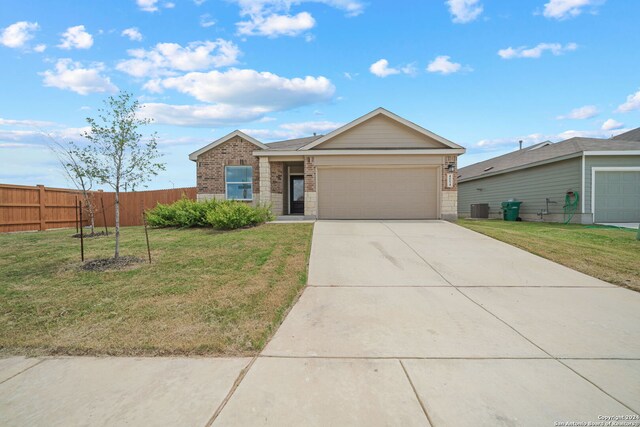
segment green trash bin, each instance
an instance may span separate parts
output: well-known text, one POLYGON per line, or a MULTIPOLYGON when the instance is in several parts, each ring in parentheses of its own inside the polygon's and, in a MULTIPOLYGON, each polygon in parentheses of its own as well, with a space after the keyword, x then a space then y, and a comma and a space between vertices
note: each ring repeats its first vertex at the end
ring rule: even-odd
POLYGON ((519 216, 519 210, 522 203, 521 201, 507 201, 501 203, 503 214, 503 220, 508 221, 517 221, 519 216))

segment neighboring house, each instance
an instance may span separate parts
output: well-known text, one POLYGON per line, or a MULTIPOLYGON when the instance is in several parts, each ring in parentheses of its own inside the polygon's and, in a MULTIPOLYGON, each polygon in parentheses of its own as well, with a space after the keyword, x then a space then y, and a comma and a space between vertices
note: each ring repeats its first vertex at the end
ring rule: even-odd
POLYGON ((197 163, 198 200, 211 198, 240 200, 270 205, 275 215, 303 215, 307 217, 326 219, 455 219, 457 215, 457 198, 456 175, 457 156, 464 153, 464 148, 384 109, 379 108, 328 134, 265 144, 240 131, 235 131, 191 154, 189 158, 197 163))
POLYGON ((564 213, 565 197, 568 192, 579 195, 577 210, 571 222, 582 223, 640 222, 640 127, 610 139, 573 138, 557 143, 545 142, 462 168, 458 175, 458 191, 459 195, 458 212, 461 217, 470 217, 470 204, 489 203, 490 217, 499 217, 502 202, 512 198, 522 202, 520 216, 525 220, 563 221, 567 218, 564 213))

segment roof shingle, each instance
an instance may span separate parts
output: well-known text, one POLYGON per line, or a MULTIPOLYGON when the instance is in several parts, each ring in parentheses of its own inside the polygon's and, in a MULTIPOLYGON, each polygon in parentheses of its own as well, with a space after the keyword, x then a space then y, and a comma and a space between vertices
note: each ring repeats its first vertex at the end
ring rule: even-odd
POLYGON ((607 151, 630 150, 640 150, 640 141, 632 141, 617 139, 604 139, 575 137, 564 141, 543 146, 539 144, 509 153, 459 169, 459 182, 479 178, 486 175, 491 175, 513 169, 536 164, 540 162, 558 160, 587 151, 607 151))

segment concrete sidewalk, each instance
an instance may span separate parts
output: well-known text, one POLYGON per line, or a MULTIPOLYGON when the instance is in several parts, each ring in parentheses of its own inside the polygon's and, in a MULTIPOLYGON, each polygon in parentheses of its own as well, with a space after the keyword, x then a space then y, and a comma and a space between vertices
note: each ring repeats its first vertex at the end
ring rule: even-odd
POLYGON ((206 426, 240 374, 252 359, 245 358, 126 358, 110 357, 100 358, 88 357, 34 358, 13 357, 0 360, 0 426, 206 426))
POLYGON ((605 283, 450 223, 438 221, 320 221, 315 224, 308 287, 260 356, 254 359, 142 358, 92 358, 0 359, 0 426, 100 425, 277 426, 416 426, 553 426, 557 423, 602 421, 602 417, 640 413, 640 294, 605 283))

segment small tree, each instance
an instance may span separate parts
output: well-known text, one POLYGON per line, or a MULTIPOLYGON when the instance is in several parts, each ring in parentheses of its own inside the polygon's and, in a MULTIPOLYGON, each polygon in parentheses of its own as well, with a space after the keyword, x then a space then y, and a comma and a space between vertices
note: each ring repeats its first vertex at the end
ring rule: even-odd
POLYGON ((91 196, 91 192, 94 182, 93 178, 88 173, 88 167, 82 161, 77 154, 78 148, 73 142, 68 142, 66 145, 61 143, 47 133, 53 144, 51 148, 56 155, 66 175, 73 185, 77 189, 81 192, 83 199, 83 204, 86 208, 89 214, 91 233, 95 234, 95 207, 91 196))
POLYGON ((121 189, 125 191, 134 191, 139 185, 143 185, 159 172, 165 168, 163 163, 156 162, 160 155, 157 149, 157 134, 153 133, 143 142, 143 136, 137 129, 151 123, 151 119, 138 117, 141 105, 127 92, 122 92, 118 95, 108 97, 104 102, 105 108, 99 109, 98 119, 86 118, 91 130, 82 135, 90 142, 85 147, 75 149, 74 153, 87 167, 87 174, 95 179, 98 183, 109 186, 115 191, 115 247, 114 258, 119 258, 120 234, 119 194, 121 189))

